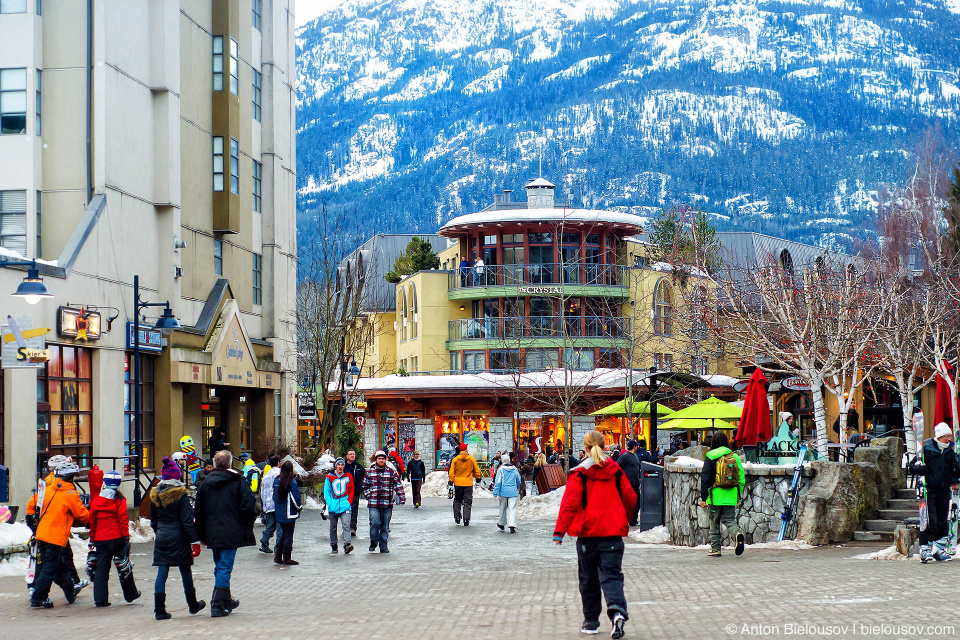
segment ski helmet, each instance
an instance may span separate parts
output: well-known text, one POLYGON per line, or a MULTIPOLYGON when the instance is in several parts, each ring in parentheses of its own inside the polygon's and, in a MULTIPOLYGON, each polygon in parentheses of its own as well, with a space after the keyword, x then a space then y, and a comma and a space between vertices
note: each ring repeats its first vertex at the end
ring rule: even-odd
POLYGON ((104 473, 104 477, 103 480, 104 486, 116 489, 120 486, 122 480, 122 476, 117 470, 111 470, 104 473))
POLYGON ((53 456, 49 458, 47 463, 49 471, 54 471, 62 464, 70 462, 72 460, 67 456, 58 454, 53 456))
POLYGON ((55 477, 68 482, 72 482, 79 473, 79 469, 77 465, 71 462, 65 462, 57 467, 55 471, 55 477))

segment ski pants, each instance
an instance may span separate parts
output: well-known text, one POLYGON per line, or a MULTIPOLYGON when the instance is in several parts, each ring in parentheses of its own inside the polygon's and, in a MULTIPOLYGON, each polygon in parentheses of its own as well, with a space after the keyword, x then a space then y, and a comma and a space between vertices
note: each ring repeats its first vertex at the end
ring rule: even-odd
POLYGON ((514 528, 517 526, 516 519, 517 508, 519 497, 507 497, 499 496, 499 513, 498 524, 502 527, 507 527, 514 528))
POLYGON ((950 486, 941 489, 927 490, 927 500, 928 522, 926 529, 920 532, 919 545, 928 545, 946 536, 948 532, 948 516, 951 493, 950 486))
MULTIPOLYGON (((121 537, 113 540, 95 542, 96 568, 94 576, 94 603, 109 603, 109 577, 111 566, 126 557, 126 545, 121 537)), ((129 602, 136 598, 137 591, 132 573, 126 579, 120 576, 120 582, 125 601, 129 602)), ((118 575, 120 570, 117 566, 118 575)))
POLYGON ((737 521, 737 506, 716 506, 708 504, 710 521, 709 536, 712 551, 720 551, 722 537, 721 524, 726 527, 727 531, 731 538, 735 538, 740 531, 737 521))
POLYGON ((422 501, 421 494, 421 490, 424 480, 422 479, 411 479, 412 497, 412 501, 415 506, 421 505, 422 501))
POLYGON ((64 594, 69 600, 73 598, 75 586, 66 565, 66 558, 65 547, 69 547, 69 543, 63 547, 48 542, 38 541, 38 558, 36 575, 33 586, 34 590, 31 602, 40 603, 47 599, 52 584, 56 584, 62 589, 64 594))
POLYGON ((577 538, 579 585, 585 622, 598 622, 602 609, 601 593, 606 600, 608 617, 612 620, 615 614, 620 613, 627 619, 627 603, 624 593, 624 577, 622 571, 622 562, 624 551, 623 538, 615 537, 577 538))
POLYGON ((461 511, 464 522, 469 522, 472 513, 473 491, 473 485, 465 487, 457 486, 454 487, 454 495, 453 508, 454 518, 458 523, 461 519, 461 511))
POLYGON ((64 549, 63 561, 66 566, 68 574, 76 585, 82 581, 75 566, 74 555, 72 549, 72 545, 68 542, 64 549))

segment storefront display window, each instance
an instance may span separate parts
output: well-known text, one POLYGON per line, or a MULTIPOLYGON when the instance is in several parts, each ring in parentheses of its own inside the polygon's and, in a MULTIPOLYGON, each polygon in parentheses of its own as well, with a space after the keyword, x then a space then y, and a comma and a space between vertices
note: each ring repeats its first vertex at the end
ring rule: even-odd
POLYGON ((450 410, 439 412, 435 417, 435 425, 437 469, 448 469, 451 461, 459 453, 459 445, 463 443, 467 444, 468 452, 475 457, 479 464, 484 465, 489 462, 489 412, 468 410, 450 410))
POLYGON ((50 359, 44 367, 38 370, 37 397, 38 405, 38 469, 43 469, 48 458, 58 454, 72 456, 81 469, 90 467, 93 447, 92 384, 92 350, 62 345, 49 345, 50 359))
POLYGON ((561 415, 521 414, 515 421, 515 448, 520 454, 520 459, 525 460, 527 456, 536 456, 542 453, 548 456, 559 447, 566 445, 566 429, 561 415))
POLYGON ((392 412, 380 412, 380 448, 386 452, 391 448, 395 448, 405 463, 409 460, 416 449, 416 442, 415 429, 417 416, 413 414, 407 414, 392 412))
MULTIPOLYGON (((141 355, 141 414, 142 418, 141 441, 143 468, 154 468, 154 358, 146 355, 141 355)), ((124 456, 132 456, 135 452, 135 405, 133 393, 135 373, 133 369, 133 356, 125 353, 124 360, 124 397, 125 441, 124 456)), ((128 459, 124 466, 124 471, 129 473, 132 469, 128 459)))

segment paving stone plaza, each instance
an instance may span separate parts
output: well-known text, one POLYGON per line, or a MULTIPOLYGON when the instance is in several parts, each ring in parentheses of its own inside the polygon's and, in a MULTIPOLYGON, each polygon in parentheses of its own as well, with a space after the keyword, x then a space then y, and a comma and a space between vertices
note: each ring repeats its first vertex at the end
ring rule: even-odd
MULTIPOLYGON (((210 619, 208 610, 189 616, 175 572, 166 584, 171 621, 154 621, 152 544, 134 544, 135 575, 143 597, 131 605, 123 604, 115 574, 111 577, 111 608, 95 609, 90 587, 69 607, 57 589, 50 592, 56 607, 50 610, 29 610, 22 577, 0 577, 0 638, 134 639, 208 637, 443 639, 450 638, 578 638, 581 619, 574 544, 568 538, 560 548, 551 543, 552 520, 521 521, 517 535, 501 534, 496 528, 496 501, 478 498, 470 528, 455 527, 446 498, 428 498, 418 511, 407 505, 394 510, 389 555, 368 554, 364 508, 359 542, 352 556, 329 555, 328 529, 317 511, 306 511, 297 526, 294 556, 302 565, 282 568, 252 547, 240 550, 231 589, 242 605, 228 618, 210 619)), ((791 551, 748 548, 744 557, 707 558, 704 550, 628 544, 623 564, 630 617, 626 638, 960 638, 960 613, 956 607, 960 561, 923 567, 918 561, 865 560, 854 557, 882 549, 882 545, 864 543, 791 551)), ((206 549, 193 568, 199 596, 208 600, 212 587, 212 561, 206 549)), ((600 633, 610 633, 606 622, 600 633)))

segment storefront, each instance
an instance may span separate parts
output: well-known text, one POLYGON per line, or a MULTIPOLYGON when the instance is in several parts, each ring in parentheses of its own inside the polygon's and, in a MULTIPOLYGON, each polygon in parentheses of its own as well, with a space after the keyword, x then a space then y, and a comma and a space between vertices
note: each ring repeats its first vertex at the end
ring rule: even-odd
POLYGON ((542 453, 549 456, 559 448, 563 447, 567 441, 567 429, 564 424, 562 415, 540 413, 520 412, 514 420, 515 436, 515 448, 520 455, 520 459, 524 460, 528 456, 536 456, 542 453))
POLYGON ((444 410, 435 414, 436 464, 437 469, 449 469, 450 461, 458 454, 460 443, 466 443, 468 452, 483 466, 490 463, 489 441, 490 437, 490 412, 485 410, 444 410))
POLYGON ((417 450, 416 435, 416 422, 418 415, 411 413, 385 411, 380 414, 379 448, 385 451, 395 448, 405 463, 412 458, 413 452, 417 450))

